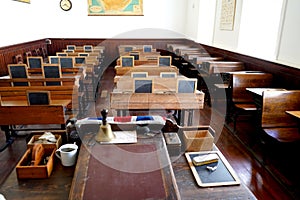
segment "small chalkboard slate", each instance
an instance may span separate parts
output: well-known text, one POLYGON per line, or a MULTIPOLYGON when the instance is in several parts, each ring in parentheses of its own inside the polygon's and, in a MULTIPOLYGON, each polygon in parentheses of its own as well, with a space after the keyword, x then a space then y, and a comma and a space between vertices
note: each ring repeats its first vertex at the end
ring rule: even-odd
POLYGON ((73 68, 74 66, 74 62, 73 57, 69 57, 65 56, 67 57, 59 57, 59 62, 61 66, 61 68, 73 68))
POLYGON ((62 52, 58 52, 57 51, 56 56, 68 56, 68 53, 62 52))
POLYGON ((126 46, 128 47, 124 47, 124 51, 127 52, 131 52, 133 49, 133 47, 131 46, 126 46))
POLYGON ((131 72, 131 77, 134 78, 144 78, 148 77, 148 72, 131 72))
POLYGON ((84 56, 76 56, 75 58, 74 56, 75 62, 75 64, 85 64, 86 57, 84 56))
POLYGON ((132 52, 134 51, 130 52, 129 56, 130 54, 130 56, 134 56, 134 60, 139 60, 139 52, 132 52))
POLYGON ((49 59, 50 64, 59 64, 59 57, 57 56, 50 56, 48 57, 49 59))
POLYGON ((152 45, 143 45, 143 52, 152 52, 152 45))
POLYGON ((171 66, 171 56, 159 56, 158 59, 158 66, 166 67, 167 66, 171 66))
POLYGON ((178 79, 177 82, 177 93, 194 93, 196 90, 197 83, 197 79, 193 79, 189 78, 190 79, 178 79))
MULTIPOLYGON (((29 106, 30 105, 49 105, 50 103, 50 92, 48 91, 27 91, 27 97, 29 106)), ((41 112, 43 112, 42 110, 41 112)))
POLYGON ((121 63, 120 61, 121 67, 133 67, 134 65, 134 56, 122 56, 120 57, 121 63))
MULTIPOLYGON (((44 64, 43 67, 43 74, 44 78, 61 78, 61 70, 59 66, 60 65, 52 64, 44 64)), ((46 81, 45 84, 46 86, 55 85, 61 85, 61 82, 59 81, 55 82, 53 81, 46 81)))
POLYGON ((84 47, 83 47, 85 52, 92 52, 93 50, 93 46, 91 45, 84 45, 84 47))
POLYGON ((42 66, 43 61, 42 57, 36 56, 32 57, 27 57, 27 63, 29 68, 41 68, 42 66))
POLYGON ((82 56, 86 57, 89 56, 89 53, 78 53, 78 56, 82 56))
POLYGON ((176 72, 161 72, 160 75, 161 78, 176 78, 177 76, 176 72))
MULTIPOLYGON (((8 67, 9 74, 10 78, 28 78, 28 75, 27 68, 26 64, 9 64, 8 67)), ((13 86, 29 86, 29 83, 27 82, 12 82, 13 86)))
POLYGON ((152 93, 153 87, 152 80, 150 79, 141 78, 139 79, 134 79, 134 92, 137 93, 152 93))
POLYGON ((214 186, 231 185, 239 185, 240 183, 238 176, 237 176, 232 168, 224 156, 218 151, 211 151, 207 152, 203 151, 204 152, 189 152, 185 153, 186 158, 189 165, 196 180, 197 184, 201 187, 210 187, 214 186), (215 154, 219 157, 218 162, 203 165, 199 166, 195 166, 192 161, 195 156, 203 155, 207 155, 210 154, 215 154), (207 166, 212 167, 213 167, 217 166, 216 170, 212 171, 207 168, 207 166))
POLYGON ((74 45, 67 45, 67 50, 75 50, 76 48, 76 46, 74 45))

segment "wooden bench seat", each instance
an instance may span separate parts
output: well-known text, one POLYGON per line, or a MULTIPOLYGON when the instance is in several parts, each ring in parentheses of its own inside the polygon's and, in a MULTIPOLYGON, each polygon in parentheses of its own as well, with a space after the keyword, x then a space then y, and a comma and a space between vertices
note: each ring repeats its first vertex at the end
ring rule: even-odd
POLYGON ((300 137, 298 123, 296 119, 292 116, 286 113, 286 111, 291 110, 299 110, 300 106, 300 90, 287 90, 285 91, 264 91, 263 94, 262 115, 261 120, 261 126, 264 132, 276 140, 280 142, 291 142, 300 141, 300 137))
POLYGON ((74 111, 74 113, 77 109, 80 113, 81 111, 81 104, 80 106, 81 101, 77 86, 72 85, 69 85, 65 86, 24 86, 4 87, 0 87, 0 94, 1 98, 3 101, 8 100, 26 100, 27 98, 27 91, 50 91, 51 97, 51 99, 67 99, 71 100, 71 103, 66 107, 70 110, 74 111))
POLYGON ((230 73, 230 78, 229 89, 231 92, 230 96, 228 100, 229 101, 228 106, 228 112, 226 118, 227 120, 232 119, 234 123, 233 131, 236 131, 236 126, 237 118, 241 115, 248 115, 252 116, 257 112, 257 107, 254 101, 252 94, 246 90, 246 88, 271 87, 272 83, 272 74, 260 72, 256 72, 246 73, 243 71, 239 72, 234 72, 230 73))
POLYGON ((291 110, 300 110, 300 90, 287 90, 285 91, 263 91, 263 99, 261 115, 261 122, 262 132, 261 138, 263 142, 264 153, 263 157, 263 161, 266 162, 266 157, 267 152, 270 152, 270 148, 274 148, 279 149, 282 151, 286 150, 287 146, 286 145, 294 145, 298 146, 300 142, 299 121, 294 117, 285 112, 291 110), (280 148, 284 146, 286 148, 280 148))

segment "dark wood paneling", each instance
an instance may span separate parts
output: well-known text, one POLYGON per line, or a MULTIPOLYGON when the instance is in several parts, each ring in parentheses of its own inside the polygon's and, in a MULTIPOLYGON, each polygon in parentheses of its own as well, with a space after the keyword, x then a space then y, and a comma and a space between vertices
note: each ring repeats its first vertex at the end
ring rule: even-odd
POLYGON ((25 58, 24 53, 30 51, 32 52, 36 49, 38 49, 42 48, 47 49, 47 45, 46 44, 45 39, 40 39, 42 40, 39 40, 23 43, 18 44, 9 46, 1 47, 0 48, 0 76, 6 75, 8 74, 7 65, 9 64, 13 64, 14 62, 14 57, 19 54, 20 54, 25 58))
MULTIPOLYGON (((194 46, 199 45, 190 40, 184 39, 165 39, 161 38, 157 39, 103 39, 99 38, 91 39, 73 38, 75 39, 55 38, 50 38, 52 44, 46 44, 46 39, 39 40, 23 43, 0 48, 0 75, 7 75, 7 64, 13 63, 14 56, 18 54, 23 54, 28 51, 43 47, 47 49, 49 55, 55 55, 56 52, 61 51, 66 48, 66 45, 72 44, 80 46, 86 45, 101 46, 105 46, 105 61, 104 65, 107 66, 114 62, 118 57, 118 46, 127 44, 132 45, 140 45, 149 44, 160 51, 166 53, 167 48, 166 45, 170 43, 177 43, 190 44, 194 46)), ((229 61, 240 61, 244 63, 246 70, 258 70, 270 73, 274 75, 274 82, 275 86, 282 87, 289 89, 300 89, 300 69, 294 68, 289 66, 268 61, 245 55, 221 49, 201 44, 198 44, 205 48, 212 56, 220 56, 229 61)))
POLYGON ((224 58, 225 60, 236 61, 240 61, 244 63, 246 70, 257 70, 267 72, 273 74, 274 82, 274 86, 289 89, 300 89, 300 69, 299 69, 285 65, 272 62, 245 55, 213 47, 205 45, 202 45, 208 52, 209 53, 214 56, 220 56, 224 58))

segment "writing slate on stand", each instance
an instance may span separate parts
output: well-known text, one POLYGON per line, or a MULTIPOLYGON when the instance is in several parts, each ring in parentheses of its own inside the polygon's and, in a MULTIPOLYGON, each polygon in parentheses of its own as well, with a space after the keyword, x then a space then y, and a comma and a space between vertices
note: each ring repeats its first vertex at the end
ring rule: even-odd
POLYGON ((67 50, 73 50, 73 52, 76 48, 76 46, 74 45, 67 45, 67 50))
POLYGON ((152 45, 143 45, 143 52, 152 52, 152 45))
MULTIPOLYGON (((12 65, 8 65, 8 67, 10 78, 28 78, 28 75, 26 67, 27 67, 26 64, 10 64, 12 65)), ((29 83, 27 82, 12 82, 13 86, 29 86, 29 83)))
POLYGON ((74 66, 74 62, 72 57, 60 57, 59 60, 61 67, 62 68, 73 68, 74 66))
POLYGON ((125 47, 124 46, 124 51, 127 52, 131 52, 133 49, 133 47, 129 46, 125 47))
POLYGON ((196 89, 197 83, 197 79, 178 79, 177 84, 177 92, 180 93, 194 93, 196 89))
POLYGON ((133 56, 134 58, 134 60, 139 60, 139 52, 130 52, 130 56, 133 56))
POLYGON ((161 78, 176 78, 177 76, 176 72, 161 72, 160 75, 161 78))
POLYGON ((30 105, 49 105, 50 103, 50 92, 48 91, 27 91, 27 97, 29 106, 30 105))
POLYGON ((74 58, 75 60, 75 64, 85 64, 86 59, 87 58, 83 56, 79 56, 74 58))
POLYGON ((158 66, 167 67, 167 66, 171 66, 171 56, 159 56, 158 59, 158 66))
POLYGON ((84 45, 84 47, 83 47, 85 52, 92 52, 93 50, 93 46, 91 45, 84 45))
POLYGON ((41 68, 42 66, 42 61, 43 63, 42 58, 43 57, 27 57, 27 61, 29 69, 30 68, 41 68))
POLYGON ((148 72, 131 72, 131 77, 134 78, 144 78, 148 77, 148 72))
POLYGON ((121 67, 133 67, 134 65, 134 57, 132 56, 121 56, 121 67))
POLYGON ((152 80, 150 79, 135 79, 134 82, 134 92, 137 93, 152 93, 153 83, 152 85, 152 80))
POLYGON ((50 64, 59 64, 59 57, 57 56, 49 56, 49 60, 50 64))
MULTIPOLYGON (((44 65, 43 68, 43 74, 45 78, 61 78, 61 71, 59 65, 44 65)), ((46 86, 55 85, 61 85, 61 82, 59 81, 46 81, 45 84, 46 86)))

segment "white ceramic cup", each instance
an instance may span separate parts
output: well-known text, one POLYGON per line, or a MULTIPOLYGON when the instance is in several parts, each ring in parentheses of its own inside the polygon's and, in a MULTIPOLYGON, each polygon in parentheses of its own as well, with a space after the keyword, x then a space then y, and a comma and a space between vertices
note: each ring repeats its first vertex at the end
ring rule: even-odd
POLYGON ((60 159, 63 166, 73 166, 75 164, 77 155, 78 146, 75 144, 64 144, 66 145, 62 145, 59 149, 57 149, 55 153, 58 158, 60 159))

